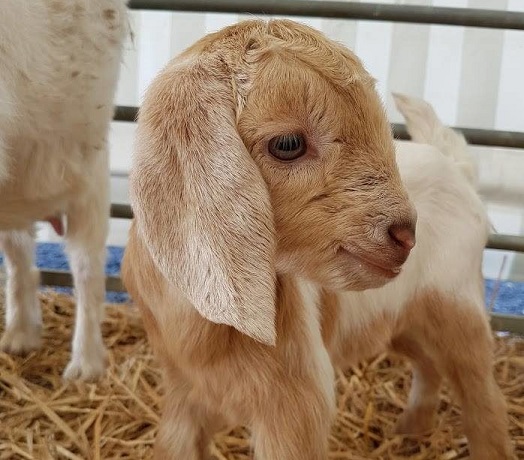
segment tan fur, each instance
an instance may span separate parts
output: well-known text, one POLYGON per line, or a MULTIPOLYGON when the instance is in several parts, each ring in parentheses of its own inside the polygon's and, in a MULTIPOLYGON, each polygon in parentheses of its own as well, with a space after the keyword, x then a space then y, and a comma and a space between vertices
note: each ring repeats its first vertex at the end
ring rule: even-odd
MULTIPOLYGON (((389 349, 409 359, 413 365, 414 379, 411 395, 406 410, 398 422, 397 432, 407 434, 422 434, 431 431, 442 378, 447 378, 464 411, 464 427, 470 443, 472 458, 480 460, 513 458, 512 451, 508 438, 506 408, 504 399, 493 377, 492 342, 491 330, 486 315, 473 305, 453 300, 437 291, 425 291, 412 299, 397 319, 380 316, 364 327, 340 334, 326 344, 336 365, 345 367, 389 349)), ((345 306, 336 303, 337 297, 333 294, 326 298, 321 308, 323 331, 343 322, 340 309, 345 306)))
POLYGON ((302 302, 297 296, 296 282, 286 276, 278 280, 277 291, 278 304, 276 320, 277 347, 269 347, 254 340, 231 327, 212 323, 204 319, 192 308, 166 308, 160 313, 161 322, 157 321, 146 305, 161 305, 164 295, 171 299, 179 296, 152 267, 152 261, 144 247, 136 238, 136 232, 132 231, 127 249, 123 275, 130 291, 143 313, 144 323, 156 354, 166 369, 168 391, 156 447, 156 458, 201 459, 202 436, 208 440, 213 431, 207 432, 219 417, 230 423, 242 423, 253 426, 256 432, 255 450, 261 459, 325 458, 329 430, 334 407, 334 393, 325 394, 320 377, 311 366, 313 350, 308 347, 307 326, 297 308, 302 302), (140 293, 147 293, 152 296, 145 302, 140 293), (132 260, 142 262, 131 268, 132 260), (293 418, 288 412, 293 407, 293 418))
POLYGON ((251 21, 208 37, 167 66, 150 86, 141 111, 130 191, 137 217, 137 228, 162 274, 177 285, 184 286, 184 293, 205 318, 232 326, 265 343, 274 343, 274 282, 277 266, 281 272, 296 271, 334 287, 367 288, 384 284, 385 278, 357 269, 363 262, 340 249, 368 257, 388 269, 400 267, 408 253, 393 242, 387 232, 394 224, 414 229, 414 212, 403 189, 396 167, 390 129, 370 78, 355 57, 336 45, 326 42, 319 33, 285 21, 262 22, 251 21), (266 150, 269 138, 292 131, 302 132, 308 139, 309 155, 290 167, 267 157, 266 150), (316 222, 306 228, 296 228, 304 221, 316 222), (313 251, 320 263, 309 263, 313 251), (306 62, 317 55, 315 68, 306 62), (251 250, 248 258, 243 251, 247 242, 251 250), (190 261, 199 259, 198 271, 190 261))
POLYGON ((151 343, 165 371, 166 398, 154 455, 158 459, 202 460, 209 457, 206 448, 210 435, 224 423, 245 424, 252 430, 254 454, 257 460, 326 460, 330 426, 334 412, 334 364, 383 349, 399 330, 395 316, 381 315, 357 331, 344 330, 339 321, 345 307, 334 292, 340 290, 362 290, 385 285, 405 261, 410 251, 400 247, 389 234, 393 225, 413 232, 416 216, 398 174, 390 129, 372 80, 353 54, 309 28, 287 20, 245 22, 205 37, 167 66, 150 86, 140 113, 130 189, 135 216, 122 268, 124 282, 142 312, 151 343), (307 138, 308 154, 293 163, 281 163, 270 156, 266 147, 273 136, 299 131, 307 138))
POLYGON ((406 309, 399 325, 392 338, 392 349, 400 352, 412 361, 414 368, 414 380, 410 403, 398 424, 399 432, 419 432, 429 430, 437 401, 440 376, 446 377, 463 409, 464 428, 469 440, 471 457, 476 460, 501 459, 513 458, 509 441, 505 401, 493 375, 493 342, 487 315, 466 301, 453 300, 436 291, 423 292, 414 299, 406 309))

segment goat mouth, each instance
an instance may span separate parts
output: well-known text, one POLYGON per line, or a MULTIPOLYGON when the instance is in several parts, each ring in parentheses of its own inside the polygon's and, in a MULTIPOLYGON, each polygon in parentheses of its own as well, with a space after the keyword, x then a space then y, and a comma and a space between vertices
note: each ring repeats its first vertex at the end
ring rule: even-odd
POLYGON ((372 258, 345 247, 340 247, 340 251, 351 258, 357 261, 361 265, 363 269, 383 277, 390 279, 394 278, 400 274, 402 269, 402 266, 388 267, 384 266, 382 263, 372 258))

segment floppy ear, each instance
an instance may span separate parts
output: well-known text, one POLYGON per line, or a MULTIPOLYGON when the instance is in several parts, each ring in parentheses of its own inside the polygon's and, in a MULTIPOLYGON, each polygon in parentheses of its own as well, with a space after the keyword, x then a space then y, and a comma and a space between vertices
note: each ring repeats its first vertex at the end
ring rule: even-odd
POLYGON ((130 193, 138 231, 145 242, 158 268, 166 279, 184 293, 201 315, 214 322, 229 325, 263 343, 273 345, 276 341, 275 318, 275 271, 274 266, 275 244, 272 210, 266 184, 238 134, 235 125, 236 108, 231 74, 223 60, 208 54, 178 64, 174 62, 152 82, 139 115, 136 146, 130 184, 130 193))

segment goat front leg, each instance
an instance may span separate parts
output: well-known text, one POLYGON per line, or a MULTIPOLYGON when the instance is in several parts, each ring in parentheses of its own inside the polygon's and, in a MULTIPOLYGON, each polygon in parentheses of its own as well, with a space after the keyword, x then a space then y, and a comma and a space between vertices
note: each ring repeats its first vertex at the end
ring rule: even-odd
POLYGON ((215 424, 211 420, 208 413, 197 403, 190 399, 190 387, 179 377, 175 380, 165 381, 166 390, 161 420, 154 448, 154 460, 212 460, 209 448, 211 439, 216 430, 215 424))
POLYGON ((255 421, 253 426, 254 458, 258 460, 326 460, 328 456, 328 440, 335 413, 334 377, 331 373, 329 377, 331 381, 324 385, 318 385, 318 378, 310 381, 297 376, 291 376, 283 382, 272 385, 265 404, 260 413, 255 415, 255 421))
POLYGON ((0 343, 0 350, 14 354, 23 354, 39 348, 41 343, 42 316, 37 294, 39 282, 39 271, 33 266, 34 248, 34 239, 31 231, 27 230, 0 232, 0 248, 4 250, 7 274, 6 293, 5 331, 0 343))
POLYGON ((95 380, 102 376, 105 371, 106 363, 106 350, 102 339, 101 324, 104 314, 105 286, 105 267, 106 251, 105 244, 108 232, 109 216, 108 178, 104 178, 104 184, 99 184, 99 189, 73 203, 68 212, 67 230, 66 234, 67 246, 76 294, 76 316, 71 359, 63 374, 66 379, 79 379, 89 381, 95 380))

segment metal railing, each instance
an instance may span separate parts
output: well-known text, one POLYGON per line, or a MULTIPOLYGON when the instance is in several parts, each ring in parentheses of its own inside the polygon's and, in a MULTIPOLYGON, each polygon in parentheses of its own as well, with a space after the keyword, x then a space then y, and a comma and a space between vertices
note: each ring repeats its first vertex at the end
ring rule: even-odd
POLYGON ((133 9, 198 12, 232 13, 261 15, 277 15, 379 21, 464 26, 486 28, 524 30, 524 13, 505 11, 478 9, 424 6, 414 5, 400 5, 365 3, 358 3, 347 1, 284 0, 130 0, 129 7, 133 9))
MULTIPOLYGON (((524 236, 506 235, 492 234, 489 238, 486 248, 491 249, 516 251, 524 253, 524 236)), ((130 205, 124 204, 111 204, 111 217, 113 218, 132 219, 133 215, 130 205)))
MULTIPOLYGON (((453 129, 462 132, 469 144, 474 145, 490 146, 508 148, 524 149, 524 133, 512 131, 504 131, 481 129, 458 127, 453 127, 453 129)), ((138 114, 138 107, 130 106, 117 106, 115 111, 114 120, 124 122, 135 122, 138 114)), ((405 124, 392 124, 393 131, 396 138, 406 140, 410 139, 405 124)))
MULTIPOLYGON (((524 317, 516 315, 510 315, 495 313, 491 313, 491 325, 493 330, 498 331, 503 331, 517 334, 524 335, 524 317)), ((71 287, 73 284, 72 276, 70 272, 56 271, 43 271, 41 274, 41 284, 45 286, 71 287)), ((119 277, 111 276, 106 276, 106 290, 109 292, 118 292, 125 293, 126 290, 119 277)))

